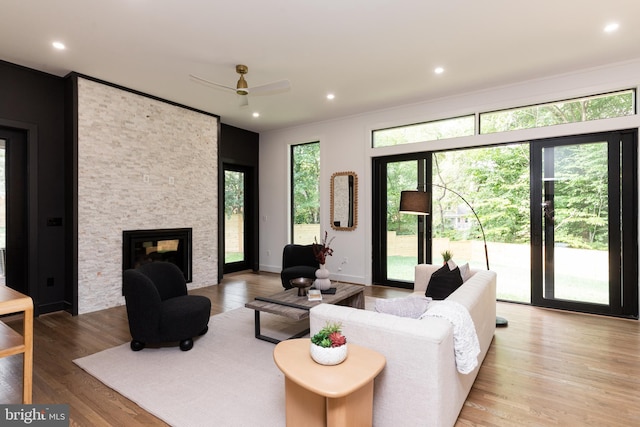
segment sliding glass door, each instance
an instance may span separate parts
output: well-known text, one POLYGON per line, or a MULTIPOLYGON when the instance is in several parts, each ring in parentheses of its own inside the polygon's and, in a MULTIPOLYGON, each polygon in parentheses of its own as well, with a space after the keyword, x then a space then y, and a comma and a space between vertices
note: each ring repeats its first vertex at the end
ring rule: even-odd
POLYGON ((527 144, 512 144, 499 146, 412 154, 374 159, 375 186, 374 195, 374 283, 403 287, 413 287, 414 268, 417 263, 443 263, 443 252, 450 252, 455 262, 461 265, 468 263, 474 269, 487 269, 487 264, 500 275, 497 292, 499 299, 530 303, 529 178, 529 150, 527 144), (400 214, 398 210, 401 190, 427 189, 431 195, 431 214, 425 216, 400 214))
POLYGON ((627 315, 637 311, 637 271, 635 258, 637 203, 634 167, 635 151, 634 139, 630 133, 612 133, 538 141, 531 144, 532 160, 531 180, 533 189, 531 199, 532 247, 532 303, 542 306, 613 315, 627 315))
POLYGON ((374 226, 377 230, 374 234, 374 259, 373 270, 374 282, 398 287, 409 288, 413 287, 415 264, 426 262, 425 224, 426 216, 399 214, 400 193, 404 190, 415 190, 425 178, 428 157, 424 154, 381 158, 374 160, 375 187, 374 196, 374 226))
POLYGON ((637 250, 637 134, 631 131, 568 137, 488 147, 417 153, 373 159, 374 190, 373 195, 373 283, 408 288, 413 286, 414 264, 426 262, 442 263, 441 252, 450 251, 458 264, 469 262, 473 268, 486 268, 486 253, 491 267, 498 274, 497 299, 578 311, 632 317, 638 317, 637 250), (431 194, 431 214, 423 216, 398 214, 400 191, 426 188, 431 194), (487 253, 484 248, 482 231, 486 232, 487 253))

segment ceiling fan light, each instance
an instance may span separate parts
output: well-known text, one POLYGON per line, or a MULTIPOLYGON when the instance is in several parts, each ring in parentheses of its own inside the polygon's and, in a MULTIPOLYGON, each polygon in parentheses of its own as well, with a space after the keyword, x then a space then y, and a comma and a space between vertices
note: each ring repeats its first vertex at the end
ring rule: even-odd
POLYGON ((244 80, 244 75, 241 75, 240 78, 237 83, 237 93, 243 95, 249 94, 248 93, 248 85, 245 79, 244 80))

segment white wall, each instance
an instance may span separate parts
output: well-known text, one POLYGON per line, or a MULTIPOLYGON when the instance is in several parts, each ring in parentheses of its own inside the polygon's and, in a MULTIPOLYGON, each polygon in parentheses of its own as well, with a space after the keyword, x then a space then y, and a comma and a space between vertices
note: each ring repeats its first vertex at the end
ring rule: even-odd
POLYGON ((260 139, 260 269, 264 271, 280 272, 283 246, 289 241, 289 174, 289 145, 320 140, 321 160, 321 205, 322 231, 327 230, 330 236, 336 236, 332 246, 336 250, 334 255, 326 264, 334 279, 366 284, 372 284, 371 187, 372 178, 371 163, 373 157, 395 154, 459 147, 475 146, 542 138, 640 127, 640 116, 636 116, 489 135, 468 137, 377 149, 370 148, 370 136, 373 129, 427 121, 490 110, 508 108, 638 87, 640 83, 640 60, 510 85, 448 98, 430 101, 329 121, 262 133, 260 139), (358 175, 359 192, 358 227, 354 232, 333 231, 329 224, 329 185, 332 172, 354 170, 358 175), (344 257, 349 257, 349 263, 342 266, 342 271, 337 271, 344 257))
POLYGON ((218 222, 217 218, 218 194, 217 186, 218 132, 218 118, 79 77, 78 87, 78 312, 84 313, 124 304, 122 293, 122 230, 192 228, 192 281, 188 288, 217 284, 218 264, 217 244, 218 222))

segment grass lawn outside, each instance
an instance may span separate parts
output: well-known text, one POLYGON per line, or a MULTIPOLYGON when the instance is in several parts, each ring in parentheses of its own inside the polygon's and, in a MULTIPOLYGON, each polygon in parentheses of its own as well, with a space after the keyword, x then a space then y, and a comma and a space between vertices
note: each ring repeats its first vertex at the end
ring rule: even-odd
MULTIPOLYGON (((606 251, 601 251, 566 248, 555 248, 555 299, 605 304, 609 302, 608 265, 608 256, 606 251)), ((494 243, 488 242, 490 269, 497 273, 497 298, 503 300, 530 303, 531 285, 530 248, 525 244, 518 245, 494 243)), ((414 270, 418 257, 395 255, 388 257, 388 277, 393 279, 414 282, 414 270)), ((471 267, 477 269, 485 269, 486 265, 483 253, 482 242, 478 242, 482 256, 477 256, 478 250, 474 249, 472 259, 459 259, 453 250, 453 259, 459 265, 469 262, 471 267)), ((441 264, 443 259, 439 256, 433 260, 433 264, 441 264)))
POLYGON ((240 252, 226 252, 225 255, 225 263, 230 263, 242 261, 244 260, 244 253, 240 252))

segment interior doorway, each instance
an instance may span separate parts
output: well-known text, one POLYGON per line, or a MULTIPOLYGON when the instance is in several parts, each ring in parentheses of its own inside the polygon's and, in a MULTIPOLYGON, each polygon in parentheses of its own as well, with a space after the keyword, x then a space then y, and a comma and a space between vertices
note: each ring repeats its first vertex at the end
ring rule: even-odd
POLYGON ((29 286, 28 267, 29 252, 28 215, 27 205, 28 195, 27 162, 27 131, 12 128, 0 127, 0 141, 2 145, 0 162, 1 174, 0 192, 1 206, 0 211, 4 212, 4 220, 0 219, 0 240, 0 254, 2 255, 3 279, 6 285, 22 293, 33 297, 29 286))

